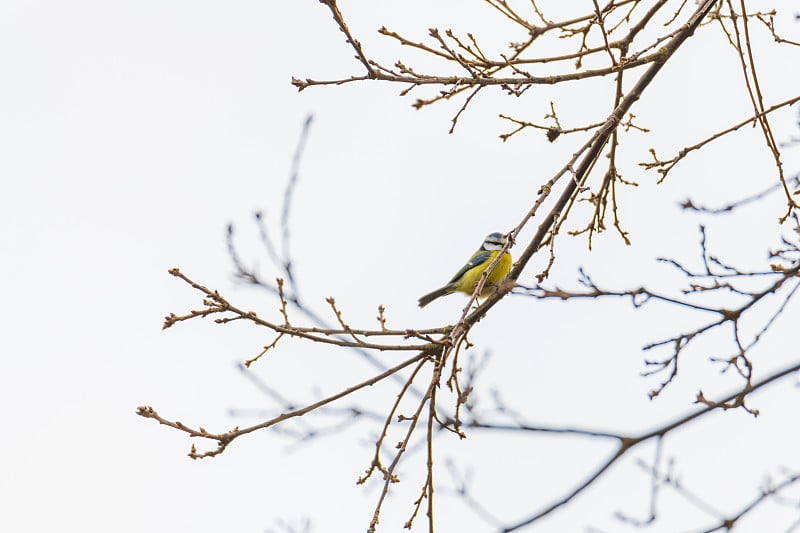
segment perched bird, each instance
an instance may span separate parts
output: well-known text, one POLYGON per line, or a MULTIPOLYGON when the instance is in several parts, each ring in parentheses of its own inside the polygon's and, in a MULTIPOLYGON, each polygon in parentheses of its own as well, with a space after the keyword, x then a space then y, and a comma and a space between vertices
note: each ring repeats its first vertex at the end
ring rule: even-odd
MULTIPOLYGON (((492 233, 486 237, 479 250, 475 252, 464 266, 459 270, 448 284, 434 291, 419 298, 419 306, 423 307, 439 297, 456 292, 461 292, 472 295, 481 276, 507 242, 506 237, 500 233, 492 233)), ((501 258, 487 278, 479 297, 487 297, 505 280, 512 266, 512 257, 508 252, 504 252, 501 258)))

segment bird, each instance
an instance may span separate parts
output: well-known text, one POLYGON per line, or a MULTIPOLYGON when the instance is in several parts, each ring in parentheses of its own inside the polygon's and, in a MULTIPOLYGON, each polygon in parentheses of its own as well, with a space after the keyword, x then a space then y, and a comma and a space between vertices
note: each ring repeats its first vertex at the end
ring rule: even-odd
MULTIPOLYGON (((418 302, 420 307, 424 307, 437 298, 456 292, 461 292, 471 295, 474 291, 483 273, 508 242, 506 236, 498 232, 488 234, 478 250, 473 254, 465 265, 456 273, 448 284, 419 298, 418 302)), ((487 278, 479 296, 484 297, 490 295, 505 280, 512 266, 512 257, 506 250, 487 278)))

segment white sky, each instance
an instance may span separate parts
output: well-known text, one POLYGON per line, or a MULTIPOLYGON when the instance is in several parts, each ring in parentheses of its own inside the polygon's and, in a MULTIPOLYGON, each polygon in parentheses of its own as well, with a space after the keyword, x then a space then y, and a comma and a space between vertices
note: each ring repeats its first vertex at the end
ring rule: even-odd
MULTIPOLYGON (((269 402, 235 367, 273 339, 247 325, 193 321, 161 332, 162 316, 200 307, 199 295, 166 273, 171 266, 260 314, 278 316, 274 300, 235 283, 225 249, 224 227, 234 221, 243 258, 273 278, 250 220, 261 209, 275 227, 295 144, 307 113, 315 116, 292 212, 294 262, 306 301, 325 314, 324 298, 332 294, 352 325, 374 326, 377 304, 387 305, 390 327, 427 327, 455 321, 465 301, 453 296, 419 311, 415 299, 445 282, 487 233, 513 228, 534 200, 536 191, 586 138, 575 135, 549 145, 540 133, 523 133, 503 144, 497 136, 509 130, 498 112, 540 122, 554 99, 565 128, 596 121, 608 114, 609 89, 595 82, 532 89, 519 99, 485 91, 461 118, 455 135, 446 134, 460 101, 416 111, 409 106, 424 90, 399 99, 400 87, 369 83, 295 91, 289 79, 343 77, 362 72, 325 7, 316 2, 69 2, 8 0, 0 4, 0 244, 5 295, 0 316, 0 397, 4 412, 0 456, 0 531, 264 531, 309 517, 315 532, 365 530, 379 487, 353 484, 369 463, 378 422, 365 422, 338 437, 295 446, 291 439, 265 431, 239 439, 219 458, 189 461, 189 438, 133 414, 138 405, 153 405, 162 415, 217 432, 266 417, 230 418, 229 409, 274 409, 269 402)), ((575 288, 577 267, 584 266, 602 285, 621 289, 649 282, 666 291, 683 281, 653 259, 658 254, 695 262, 698 218, 681 213, 675 203, 689 196, 714 206, 775 183, 775 171, 758 130, 748 129, 681 163, 663 185, 636 165, 653 145, 663 157, 747 116, 749 110, 735 55, 714 27, 690 41, 632 110, 651 134, 631 133, 622 140, 621 172, 641 186, 622 190, 622 217, 635 245, 626 248, 611 230, 599 238, 591 255, 583 238, 561 240, 552 282, 575 288)), ((654 403, 645 398, 657 381, 642 379, 642 345, 702 324, 708 319, 662 307, 634 314, 624 302, 561 304, 510 296, 471 334, 477 350, 493 353, 476 395, 488 407, 493 389, 534 423, 637 432, 692 410, 698 388, 711 396, 731 390, 738 382, 706 362, 721 349, 706 342, 687 359, 679 381, 654 403)), ((440 437, 440 522, 444 531, 491 531, 456 498, 447 498, 447 457, 474 471, 474 492, 508 523, 527 516, 573 485, 612 448, 579 440, 472 434, 465 442, 440 437)), ((752 399, 762 417, 730 412, 668 438, 665 450, 688 487, 730 512, 752 499, 766 475, 797 467, 796 378, 752 399)), ((389 63, 406 53, 374 31, 382 24, 420 40, 432 26, 484 33, 487 48, 517 39, 481 2, 342 2, 341 7, 368 53, 389 63)), ((370 376, 371 370, 349 354, 289 341, 251 371, 299 403, 370 376)), ((613 515, 616 510, 645 518, 649 480, 632 460, 653 461, 649 444, 568 510, 541 524, 541 531, 626 531, 613 515)), ((706 219, 719 254, 745 267, 764 268, 766 249, 778 245, 783 200, 777 196, 738 218, 706 219)), ((759 30, 759 68, 767 106, 797 94, 798 49, 777 47, 759 30)), ((418 492, 423 456, 417 452, 400 469, 404 479, 384 508, 381 531, 399 531, 418 492)), ((762 373, 785 364, 796 304, 759 352, 762 373)), ((649 529, 658 532, 713 524, 713 519, 665 491, 662 509, 690 509, 649 529)), ((800 40, 794 1, 773 1, 783 35, 800 40)), ((768 524, 742 524, 741 531, 785 531, 797 513, 776 507, 768 524)), ((779 140, 796 134, 796 109, 774 114, 773 124, 779 140)), ((385 405, 397 392, 391 384, 348 401, 385 405)), ((793 175, 800 165, 797 149, 786 151, 785 169, 793 175)), ((521 281, 531 283, 546 257, 540 257, 521 281)))

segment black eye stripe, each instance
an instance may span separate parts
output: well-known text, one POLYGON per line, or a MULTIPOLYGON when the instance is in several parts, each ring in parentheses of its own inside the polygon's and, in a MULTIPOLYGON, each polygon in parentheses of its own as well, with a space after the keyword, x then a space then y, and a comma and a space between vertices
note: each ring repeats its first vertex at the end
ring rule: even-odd
POLYGON ((480 249, 486 251, 491 251, 500 250, 507 242, 507 240, 503 234, 498 232, 487 235, 482 244, 480 249))
POLYGON ((482 246, 481 248, 485 250, 497 250, 501 249, 504 245, 506 243, 499 241, 485 241, 482 246))

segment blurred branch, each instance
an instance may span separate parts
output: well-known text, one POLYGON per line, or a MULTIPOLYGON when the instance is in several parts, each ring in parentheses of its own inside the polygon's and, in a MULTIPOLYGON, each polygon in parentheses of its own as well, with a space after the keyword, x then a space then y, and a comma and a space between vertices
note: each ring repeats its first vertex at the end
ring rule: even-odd
MULTIPOLYGON (((581 483, 562 497, 527 518, 501 529, 505 533, 517 530, 536 522, 572 500, 595 482, 604 474, 624 455, 641 444, 653 439, 661 439, 676 429, 684 427, 690 423, 707 415, 721 406, 737 400, 742 392, 735 392, 692 413, 688 414, 666 423, 654 430, 633 437, 620 435, 615 437, 619 440, 619 446, 615 452, 581 483)), ((800 361, 752 384, 747 395, 800 370, 800 361)), ((480 425, 479 428, 486 429, 495 429, 490 425, 480 425)), ((540 431, 533 426, 527 431, 540 431)))
POLYGON ((210 433, 202 427, 191 428, 178 421, 171 421, 162 417, 150 406, 142 406, 137 409, 137 414, 143 417, 153 419, 162 424, 186 433, 192 437, 211 440, 217 443, 216 449, 199 453, 193 443, 188 456, 193 459, 198 459, 215 456, 223 452, 234 439, 261 429, 266 429, 286 420, 304 415, 319 408, 366 387, 373 385, 414 363, 429 356, 421 352, 384 372, 350 387, 344 390, 301 408, 286 412, 267 421, 242 429, 236 427, 224 433, 210 433))
MULTIPOLYGON (((782 184, 777 183, 759 192, 754 194, 715 208, 697 205, 690 199, 683 201, 680 205, 683 209, 713 215, 732 212, 740 207, 754 203, 768 196, 774 192, 782 188, 782 184)), ((788 182, 793 189, 800 189, 800 174, 790 178, 788 182)))

